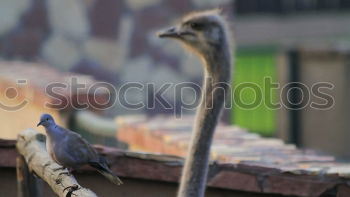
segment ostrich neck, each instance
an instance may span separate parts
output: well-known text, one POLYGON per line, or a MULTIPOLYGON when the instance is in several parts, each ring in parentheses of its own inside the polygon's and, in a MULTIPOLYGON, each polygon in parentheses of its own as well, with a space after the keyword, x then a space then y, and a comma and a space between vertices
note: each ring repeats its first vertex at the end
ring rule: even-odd
POLYGON ((193 130, 191 142, 189 148, 187 157, 183 171, 181 181, 178 197, 200 197, 204 196, 208 170, 208 164, 210 156, 210 147, 217 122, 225 99, 225 95, 230 79, 231 71, 230 51, 228 47, 225 46, 207 55, 203 55, 205 71, 204 80, 202 91, 202 99, 199 107, 197 111, 195 123, 193 130))

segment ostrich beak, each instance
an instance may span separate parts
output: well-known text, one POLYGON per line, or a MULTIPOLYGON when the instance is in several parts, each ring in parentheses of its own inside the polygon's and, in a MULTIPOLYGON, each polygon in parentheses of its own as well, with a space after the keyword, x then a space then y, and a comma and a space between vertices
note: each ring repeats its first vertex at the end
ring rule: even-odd
POLYGON ((177 28, 176 27, 173 27, 169 28, 163 31, 159 32, 157 33, 159 34, 157 34, 159 38, 179 38, 180 36, 181 35, 177 32, 177 28))

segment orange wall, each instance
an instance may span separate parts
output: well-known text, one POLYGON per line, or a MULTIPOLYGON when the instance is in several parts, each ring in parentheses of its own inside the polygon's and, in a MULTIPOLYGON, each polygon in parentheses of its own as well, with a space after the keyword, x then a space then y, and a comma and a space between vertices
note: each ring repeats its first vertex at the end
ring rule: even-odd
MULTIPOLYGON (((44 129, 41 127, 37 129, 36 126, 42 113, 49 113, 54 116, 57 123, 62 124, 63 121, 59 115, 58 111, 53 109, 47 108, 42 104, 32 102, 34 101, 29 101, 27 105, 26 105, 21 109, 17 111, 8 111, 0 108, 0 138, 5 139, 16 139, 18 133, 25 129, 30 128, 36 128, 38 131, 44 132, 44 129)), ((16 106, 23 101, 20 99, 7 99, 3 93, 0 97, 0 102, 7 105, 12 106, 16 106)))

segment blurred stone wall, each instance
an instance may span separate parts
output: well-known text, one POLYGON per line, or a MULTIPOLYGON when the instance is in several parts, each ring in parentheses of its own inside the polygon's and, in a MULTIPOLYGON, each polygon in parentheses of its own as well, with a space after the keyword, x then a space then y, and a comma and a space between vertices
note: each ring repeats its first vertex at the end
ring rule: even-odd
MULTIPOLYGON (((154 83, 156 88, 167 82, 172 83, 178 83, 186 81, 201 82, 202 69, 196 57, 187 54, 177 43, 166 40, 160 40, 154 35, 157 31, 171 24, 184 13, 195 10, 221 7, 231 11, 232 0, 0 0, 0 58, 8 60, 41 61, 47 62, 60 70, 77 72, 92 75, 98 79, 113 83, 117 88, 126 82, 154 83)), ((133 102, 146 101, 148 97, 145 92, 135 91, 129 91, 127 97, 133 102)), ((172 103, 181 102, 174 99, 173 91, 167 91, 165 95, 168 101, 172 103)), ((167 112, 160 106, 146 112, 167 112)), ((122 113, 131 111, 116 106, 118 112, 122 113)), ((194 94, 190 92, 185 99, 191 100, 194 94)))

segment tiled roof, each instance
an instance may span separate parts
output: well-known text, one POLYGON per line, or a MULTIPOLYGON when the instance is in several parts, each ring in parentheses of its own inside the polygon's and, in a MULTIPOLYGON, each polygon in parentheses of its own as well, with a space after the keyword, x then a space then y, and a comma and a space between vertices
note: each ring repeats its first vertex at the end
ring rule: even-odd
MULTIPOLYGON (((309 196, 316 196, 337 185, 346 180, 350 180, 350 165, 347 163, 340 163, 335 161, 334 157, 330 156, 322 156, 310 150, 302 150, 298 149, 293 145, 289 145, 278 139, 270 138, 263 138, 256 134, 253 134, 235 126, 225 125, 220 125, 217 129, 212 148, 212 157, 215 161, 211 168, 209 175, 209 185, 217 187, 256 192, 285 194, 286 195, 309 196)), ((164 154, 172 154, 180 156, 185 156, 191 133, 191 126, 193 123, 193 117, 187 116, 180 119, 163 116, 148 118, 141 116, 117 117, 118 128, 117 136, 119 140, 127 142, 133 150, 139 150, 164 154)))

